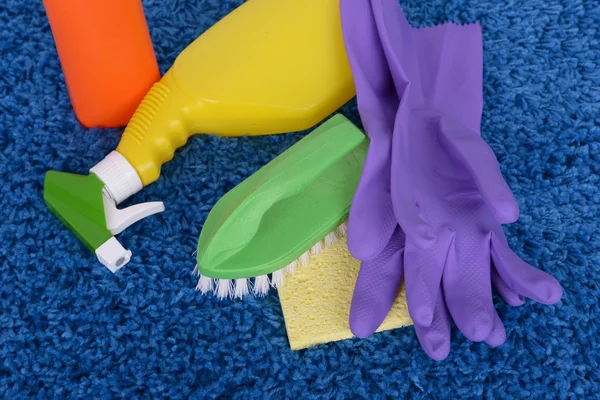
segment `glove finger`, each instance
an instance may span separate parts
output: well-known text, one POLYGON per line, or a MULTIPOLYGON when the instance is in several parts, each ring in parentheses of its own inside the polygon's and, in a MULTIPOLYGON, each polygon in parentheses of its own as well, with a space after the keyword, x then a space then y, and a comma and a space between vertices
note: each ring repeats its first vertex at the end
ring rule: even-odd
POLYGON ((456 235, 450 249, 443 275, 443 285, 446 303, 454 321, 461 332, 471 341, 480 342, 486 339, 493 329, 495 309, 493 304, 491 283, 490 236, 481 234, 476 230, 470 234, 456 235))
POLYGON ((400 228, 398 227, 383 252, 373 260, 363 262, 361 266, 355 287, 350 310, 349 321, 351 331, 356 337, 364 338, 369 336, 376 331, 388 314, 396 298, 397 292, 401 282, 403 269, 404 235, 400 228))
POLYGON ((506 332, 503 324, 496 311, 494 314, 494 322, 492 330, 489 336, 484 340, 487 344, 493 347, 497 347, 505 343, 506 339, 506 332))
POLYGON ((420 132, 411 132, 409 124, 410 120, 408 111, 404 107, 400 107, 395 122, 392 144, 391 179, 391 194, 394 211, 397 221, 410 239, 418 248, 425 249, 434 245, 436 240, 435 233, 432 227, 421 218, 415 199, 417 189, 414 185, 408 173, 409 169, 406 164, 405 160, 409 151, 408 140, 408 135, 413 134, 417 134, 420 132))
POLYGON ((351 206, 348 224, 348 248, 353 257, 362 261, 371 260, 381 253, 390 240, 397 223, 394 216, 389 187, 390 183, 391 140, 395 113, 399 103, 398 94, 389 88, 393 85, 391 74, 380 41, 369 0, 341 0, 340 10, 345 47, 355 83, 359 113, 367 135, 371 139, 363 171, 351 206))
POLYGON ((562 288, 558 281, 552 276, 543 271, 532 266, 522 260, 509 248, 508 244, 497 237, 495 233, 492 233, 491 252, 493 260, 499 275, 509 287, 518 293, 539 303, 548 305, 557 303, 562 298, 562 288))
POLYGON ((441 285, 441 280, 449 249, 454 236, 454 232, 447 229, 443 229, 439 232, 437 244, 430 249, 420 250, 414 245, 411 240, 407 239, 406 243, 404 259, 407 302, 410 315, 414 323, 424 326, 429 326, 432 322, 433 317, 441 285))
POLYGON ((524 297, 520 295, 509 287, 502 279, 499 275, 494 265, 491 271, 492 284, 496 289, 505 302, 511 306, 516 307, 520 306, 524 304, 524 297))
MULTIPOLYGON (((407 108, 400 106, 396 113, 392 143, 391 184, 391 193, 395 216, 401 227, 416 246, 423 249, 432 246, 435 242, 434 230, 420 217, 418 208, 415 200, 416 192, 409 174, 408 161, 411 150, 408 145, 409 136, 421 132, 414 132, 409 129, 409 112, 407 108)), ((406 54, 414 54, 413 32, 397 2, 390 1, 372 0, 371 4, 382 47, 392 76, 394 86, 399 97, 404 101, 409 85, 408 76, 418 76, 417 62, 401 62, 406 58, 399 55, 406 54)))
POLYGON ((498 223, 505 224, 514 222, 518 219, 519 213, 518 203, 508 185, 504 179, 500 170, 498 161, 494 153, 487 143, 481 138, 479 134, 453 122, 441 116, 440 123, 440 137, 451 153, 456 155, 471 174, 484 201, 498 223))
POLYGON ((448 356, 450 349, 450 335, 451 329, 450 316, 445 304, 442 289, 440 289, 440 294, 437 299, 434 311, 434 316, 429 326, 422 326, 415 323, 415 331, 422 348, 428 356, 435 360, 443 360, 448 356))
POLYGON ((370 145, 365 164, 358 186, 351 205, 348 222, 348 249, 355 259, 364 261, 371 260, 381 253, 389 242, 397 225, 392 206, 389 185, 390 179, 389 154, 385 154, 385 146, 389 150, 389 146, 374 139, 370 145))

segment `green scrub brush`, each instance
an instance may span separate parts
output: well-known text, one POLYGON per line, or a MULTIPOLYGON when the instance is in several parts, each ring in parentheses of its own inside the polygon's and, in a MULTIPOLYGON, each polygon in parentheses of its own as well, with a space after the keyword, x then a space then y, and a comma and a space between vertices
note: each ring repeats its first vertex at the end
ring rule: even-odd
POLYGON ((218 201, 209 214, 200 235, 197 251, 197 265, 193 272, 199 275, 197 289, 204 294, 212 292, 221 299, 231 297, 242 298, 252 292, 256 295, 266 295, 270 286, 277 287, 283 284, 284 274, 293 272, 296 267, 306 264, 310 256, 333 244, 345 231, 345 222, 362 170, 368 147, 368 140, 362 132, 342 115, 338 114, 324 123, 229 192, 218 201))

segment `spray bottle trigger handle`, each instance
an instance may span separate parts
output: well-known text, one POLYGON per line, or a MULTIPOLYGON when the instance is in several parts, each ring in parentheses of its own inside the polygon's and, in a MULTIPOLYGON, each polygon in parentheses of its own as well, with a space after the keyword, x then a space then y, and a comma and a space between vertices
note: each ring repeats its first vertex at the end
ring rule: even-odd
POLYGON ((104 207, 107 227, 113 235, 117 235, 133 224, 151 215, 164 211, 165 209, 163 202, 151 202, 134 205, 121 210, 117 208, 115 202, 106 195, 103 194, 104 207))

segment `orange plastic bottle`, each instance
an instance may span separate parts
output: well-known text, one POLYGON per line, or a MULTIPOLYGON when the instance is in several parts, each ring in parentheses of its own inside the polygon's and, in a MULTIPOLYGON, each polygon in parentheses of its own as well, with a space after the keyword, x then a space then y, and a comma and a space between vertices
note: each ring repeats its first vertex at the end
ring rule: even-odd
POLYGON ((154 83, 161 78, 148 29, 141 0, 43 0, 73 108, 80 123, 86 127, 108 128, 126 126, 143 98, 154 83))

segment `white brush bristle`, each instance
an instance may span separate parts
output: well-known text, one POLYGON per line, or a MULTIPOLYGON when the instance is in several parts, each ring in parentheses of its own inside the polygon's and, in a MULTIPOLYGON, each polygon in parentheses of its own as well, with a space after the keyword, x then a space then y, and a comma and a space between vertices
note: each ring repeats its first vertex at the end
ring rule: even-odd
POLYGON ((343 223, 335 231, 338 236, 342 237, 346 235, 347 231, 347 223, 343 223))
POLYGON ((241 299, 249 293, 248 279, 244 278, 240 279, 235 279, 235 284, 234 297, 237 298, 241 299))
POLYGON ((324 243, 325 247, 329 247, 336 243, 339 239, 339 238, 335 231, 330 233, 324 238, 324 243))
POLYGON ((196 289, 198 290, 204 295, 212 291, 213 291, 214 281, 213 279, 206 277, 207 276, 200 275, 196 289))
POLYGON ((322 250, 323 248, 323 244, 321 240, 314 245, 312 247, 310 250, 310 255, 315 255, 319 254, 322 250))
POLYGON ((285 268, 284 272, 287 274, 294 274, 295 270, 298 265, 298 264, 297 260, 295 260, 287 266, 285 268))
POLYGON ((215 291, 218 298, 221 299, 225 299, 231 296, 232 292, 232 289, 233 281, 229 279, 218 279, 215 291))
POLYGON ((276 271, 272 274, 271 285, 272 286, 276 288, 282 287, 284 279, 283 270, 279 269, 281 270, 276 271))
POLYGON ((262 275, 255 278, 254 281, 253 289, 253 293, 258 296, 265 296, 268 292, 270 283, 267 275, 262 275))
POLYGON ((192 272, 193 277, 194 276, 198 276, 200 275, 198 267, 198 264, 196 264, 192 272))
POLYGON ((306 252, 300 256, 298 260, 298 264, 302 266, 306 266, 308 264, 309 260, 309 254, 310 253, 306 252))

